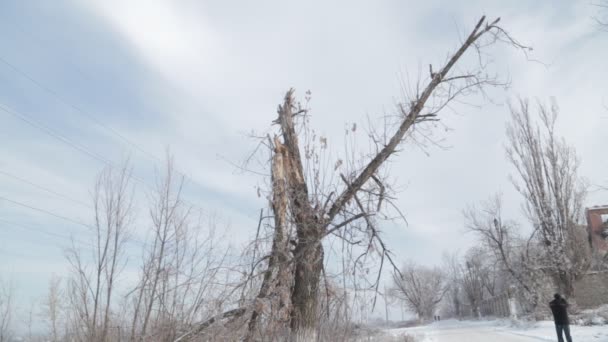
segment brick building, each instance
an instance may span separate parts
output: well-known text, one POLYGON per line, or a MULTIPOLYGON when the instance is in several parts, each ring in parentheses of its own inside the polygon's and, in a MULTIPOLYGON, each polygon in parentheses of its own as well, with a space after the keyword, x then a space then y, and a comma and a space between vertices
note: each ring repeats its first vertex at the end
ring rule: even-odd
POLYGON ((593 250, 602 254, 608 253, 608 206, 596 206, 586 209, 587 227, 589 235, 589 242, 593 250))

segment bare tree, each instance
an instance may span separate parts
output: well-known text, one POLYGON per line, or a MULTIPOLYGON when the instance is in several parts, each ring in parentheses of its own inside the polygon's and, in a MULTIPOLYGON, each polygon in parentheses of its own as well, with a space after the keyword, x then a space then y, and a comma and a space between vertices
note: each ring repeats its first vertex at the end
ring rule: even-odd
POLYGON ((525 291, 525 296, 532 310, 538 305, 540 298, 540 291, 543 278, 535 268, 536 262, 535 257, 536 255, 532 249, 530 238, 526 239, 519 238, 516 228, 516 223, 505 219, 502 214, 502 200, 500 195, 495 195, 483 203, 479 209, 472 205, 464 211, 466 227, 480 238, 483 244, 493 255, 493 259, 500 263, 500 267, 508 273, 516 284, 525 291))
POLYGON ((484 295, 487 287, 490 284, 486 281, 489 277, 484 269, 483 260, 479 257, 481 256, 474 248, 465 255, 464 263, 462 266, 462 288, 475 317, 481 317, 480 306, 485 297, 484 295))
POLYGON ((444 272, 449 280, 447 282, 447 291, 446 296, 451 307, 449 313, 458 316, 464 314, 462 309, 464 304, 470 307, 473 315, 479 317, 481 314, 481 305, 483 301, 504 292, 507 288, 507 283, 503 277, 504 269, 500 267, 500 260, 495 257, 492 252, 483 245, 472 247, 467 251, 462 259, 456 254, 444 256, 444 272))
POLYGON ((28 309, 26 318, 25 323, 27 330, 27 340, 33 342, 34 340, 33 327, 34 319, 34 315, 36 304, 34 301, 31 301, 28 309))
POLYGON ((449 308, 448 313, 449 316, 461 317, 463 313, 462 310, 462 270, 460 262, 456 253, 452 254, 444 254, 443 259, 443 273, 446 279, 446 296, 447 304, 449 308))
POLYGON ((402 268, 400 273, 393 273, 393 280, 394 288, 392 292, 393 296, 404 301, 410 309, 418 315, 419 320, 423 320, 430 319, 434 314, 439 303, 440 303, 448 289, 445 285, 444 277, 440 269, 436 268, 429 268, 412 263, 408 263, 402 268))
POLYGON ((53 276, 49 282, 49 287, 46 300, 43 304, 43 314, 49 326, 51 341, 53 342, 57 342, 62 340, 61 336, 62 318, 64 295, 61 285, 61 278, 53 276))
POLYGON ((0 342, 7 342, 11 341, 12 337, 12 322, 14 309, 13 302, 13 285, 0 279, 0 342))
POLYGON ((202 217, 195 215, 196 211, 182 198, 184 179, 176 175, 172 158, 168 156, 163 174, 159 180, 156 190, 150 197, 151 203, 149 212, 151 224, 150 229, 151 240, 146 249, 137 286, 130 294, 129 298, 134 308, 129 313, 131 317, 130 336, 131 341, 171 341, 177 339, 195 323, 211 319, 217 311, 223 308, 223 300, 228 296, 225 284, 221 284, 219 278, 224 275, 222 269, 229 249, 220 250, 220 242, 215 234, 215 222, 212 216, 208 217, 209 221, 206 226, 201 223, 202 217))
POLYGON ((74 246, 67 251, 67 258, 72 268, 72 276, 69 283, 69 300, 71 308, 74 328, 79 340, 96 341, 107 341, 111 320, 111 307, 117 279, 123 265, 125 244, 128 237, 132 216, 132 192, 130 170, 126 164, 122 168, 118 169, 107 168, 102 171, 98 178, 93 195, 95 214, 95 223, 91 227, 93 236, 91 255, 86 256, 74 246), (92 261, 92 267, 89 267, 88 259, 92 261))
POLYGON ((131 328, 131 340, 145 340, 148 336, 148 327, 152 318, 155 307, 161 305, 159 295, 163 281, 166 276, 172 257, 172 251, 175 247, 175 236, 186 224, 187 215, 181 211, 183 206, 181 195, 183 184, 183 177, 179 179, 174 179, 175 175, 173 171, 172 160, 168 158, 166 166, 166 174, 159 183, 153 197, 150 212, 150 216, 152 223, 152 229, 153 242, 142 267, 142 277, 137 289, 136 303, 131 328), (136 331, 141 316, 140 332, 136 331))
POLYGON ((538 124, 532 117, 529 102, 521 98, 517 105, 510 106, 512 120, 507 129, 508 143, 507 156, 517 172, 518 179, 512 178, 513 185, 523 197, 525 211, 533 227, 535 236, 542 247, 544 259, 540 269, 552 277, 560 291, 569 297, 574 296, 574 282, 586 272, 590 264, 590 256, 581 252, 587 244, 574 247, 573 243, 578 240, 576 234, 581 217, 586 190, 586 185, 578 175, 579 162, 574 149, 566 143, 564 139, 558 136, 555 129, 558 113, 557 105, 553 102, 550 107, 537 103, 538 124))

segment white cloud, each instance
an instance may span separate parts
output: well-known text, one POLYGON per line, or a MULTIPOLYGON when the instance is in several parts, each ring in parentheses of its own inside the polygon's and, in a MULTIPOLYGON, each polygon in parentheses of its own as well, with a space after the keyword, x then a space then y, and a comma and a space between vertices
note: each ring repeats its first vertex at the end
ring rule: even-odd
POLYGON ((209 61, 208 57, 218 50, 214 35, 205 25, 205 17, 179 6, 178 2, 148 1, 144 0, 128 1, 111 0, 109 1, 93 1, 88 4, 96 9, 140 52, 141 57, 162 71, 167 76, 172 76, 177 71, 183 76, 198 73, 199 69, 190 69, 193 64, 199 65, 209 61))
MULTIPOLYGON (((398 259, 413 258, 426 263, 440 262, 442 249, 461 249, 473 243, 462 231, 461 209, 498 191, 504 192, 510 216, 520 216, 519 199, 506 178, 511 170, 504 157, 504 124, 509 116, 504 101, 519 94, 544 99, 555 95, 563 112, 560 130, 578 150, 583 162, 582 173, 594 182, 605 182, 606 163, 602 147, 608 112, 602 105, 608 103, 605 62, 608 52, 604 43, 608 35, 595 35, 592 20, 593 8, 582 2, 453 2, 429 1, 418 3, 351 1, 342 3, 265 1, 243 2, 237 6, 223 2, 99 1, 82 4, 104 19, 100 32, 118 35, 132 48, 149 73, 162 75, 158 84, 141 84, 142 88, 163 89, 144 99, 148 109, 153 107, 163 114, 160 122, 140 126, 135 119, 120 131, 145 149, 162 158, 167 143, 175 154, 178 167, 219 198, 209 198, 193 189, 193 202, 222 212, 242 238, 255 229, 258 207, 266 204, 255 196, 254 185, 262 180, 257 176, 234 173, 235 168, 217 156, 239 163, 255 142, 244 137, 242 132, 267 132, 285 90, 294 85, 300 98, 308 88, 312 90, 312 123, 319 133, 329 137, 331 148, 341 152, 345 122, 366 126, 367 115, 374 119, 392 110, 394 99, 399 97, 399 75, 416 76, 421 65, 440 63, 481 14, 502 16, 501 24, 519 40, 534 47, 534 56, 550 66, 526 61, 520 52, 505 48, 492 50, 496 64, 512 78, 513 88, 508 92, 492 92, 498 105, 486 104, 480 109, 461 106, 460 115, 446 114, 445 119, 452 131, 437 133, 452 147, 446 150, 430 148, 430 158, 413 147, 407 147, 391 163, 391 173, 405 186, 398 203, 411 225, 388 225, 382 229, 398 259)), ((3 159, 12 170, 81 198, 89 190, 97 166, 56 148, 57 141, 35 137, 55 152, 40 156, 36 146, 4 145, 3 159), (86 176, 74 177, 82 168, 86 176), (45 172, 31 171, 43 167, 45 172)), ((38 204, 77 217, 79 213, 61 203, 36 199, 38 204)), ((105 140, 96 149, 119 161, 125 148, 108 147, 105 140)), ((28 199, 36 195, 12 185, 5 187, 15 198, 28 199)), ((150 173, 151 163, 134 151, 137 170, 150 173)), ((594 193, 589 204, 608 203, 605 193, 594 193)), ((95 96, 100 89, 83 83, 95 96)))

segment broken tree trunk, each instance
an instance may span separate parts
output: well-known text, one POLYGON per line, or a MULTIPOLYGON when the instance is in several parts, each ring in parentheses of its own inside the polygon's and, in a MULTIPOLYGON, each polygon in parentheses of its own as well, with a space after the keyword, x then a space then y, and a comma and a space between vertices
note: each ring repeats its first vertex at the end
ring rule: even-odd
POLYGON ((323 236, 324 228, 319 221, 309 199, 308 187, 304 178, 303 165, 300 153, 297 134, 295 130, 293 108, 294 108, 293 89, 287 92, 283 103, 278 110, 278 122, 281 128, 284 145, 287 151, 285 163, 288 182, 288 192, 290 213, 295 225, 297 240, 294 252, 295 260, 294 286, 291 295, 291 300, 293 307, 291 313, 291 328, 292 340, 297 341, 316 340, 318 294, 323 258, 323 247, 320 242, 323 236))
POLYGON ((271 205, 274 216, 274 229, 273 242, 266 272, 264 276, 260 290, 256 298, 249 323, 247 333, 244 339, 245 342, 254 340, 260 315, 265 308, 276 311, 272 319, 280 321, 274 323, 280 325, 289 319, 290 299, 289 291, 293 278, 289 261, 289 233, 287 217, 288 198, 287 194, 286 163, 288 156, 287 149, 275 138, 272 162, 272 175, 273 197, 271 205), (277 298, 267 298, 272 292, 277 298), (278 302, 276 306, 272 304, 278 302))

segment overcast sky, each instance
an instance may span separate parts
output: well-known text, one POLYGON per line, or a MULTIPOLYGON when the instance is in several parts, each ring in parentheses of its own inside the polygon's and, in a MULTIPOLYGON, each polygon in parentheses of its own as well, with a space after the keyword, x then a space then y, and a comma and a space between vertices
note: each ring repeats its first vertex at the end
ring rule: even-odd
MULTIPOLYGON (((0 228, 0 276, 17 284, 21 300, 41 298, 50 275, 66 272, 63 250, 71 236, 82 237, 84 227, 74 222, 91 223, 90 194, 96 174, 108 163, 119 164, 129 156, 136 176, 151 185, 167 145, 176 158, 177 169, 188 175, 187 192, 189 201, 220 216, 231 240, 237 246, 255 233, 258 212, 266 203, 256 195, 255 186, 264 182, 260 176, 240 172, 230 162, 240 163, 256 143, 247 134, 272 132, 277 106, 288 87, 294 87, 299 98, 311 90, 312 126, 329 140, 330 147, 341 150, 344 128, 353 123, 364 128, 368 120, 393 112, 395 102, 403 97, 400 88, 429 63, 439 65, 482 15, 502 18, 501 25, 520 41, 534 48, 533 57, 543 63, 528 61, 520 52, 503 47, 489 50, 501 74, 512 81, 509 91, 493 91, 491 101, 475 101, 480 107, 461 107, 457 114, 445 112, 442 119, 451 130, 435 132, 447 148, 422 149, 408 145, 391 163, 391 174, 401 187, 398 203, 410 223, 397 222, 383 226, 383 234, 400 262, 409 259, 428 264, 440 263, 442 251, 464 250, 474 242, 472 237, 464 233, 461 209, 498 191, 504 192, 506 210, 510 217, 521 220, 520 200, 507 179, 512 170, 504 158, 506 102, 521 95, 546 101, 555 96, 561 110, 559 131, 576 149, 582 161, 581 174, 593 184, 608 184, 606 151, 608 120, 608 96, 607 87, 608 33, 600 31, 593 19, 599 9, 587 1, 255 1, 148 1, 143 0, 67 1, 15 1, 0 1, 0 228)), ((587 205, 608 204, 608 194, 594 190, 588 198, 587 205)))

